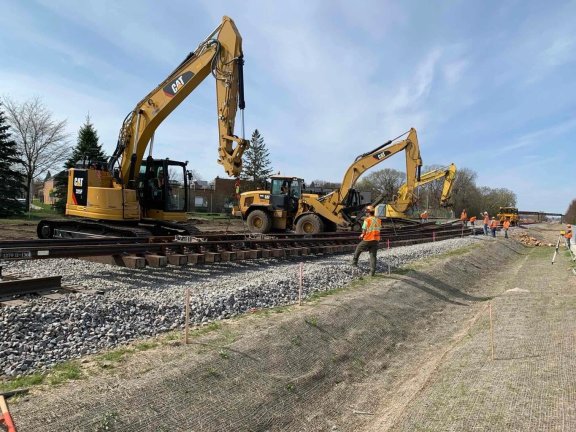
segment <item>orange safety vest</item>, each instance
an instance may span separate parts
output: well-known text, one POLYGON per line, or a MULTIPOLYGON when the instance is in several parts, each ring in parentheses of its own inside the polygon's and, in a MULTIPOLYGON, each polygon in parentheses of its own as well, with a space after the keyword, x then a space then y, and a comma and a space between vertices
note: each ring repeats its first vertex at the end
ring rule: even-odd
POLYGON ((471 216, 473 217, 470 217, 469 221, 471 222, 475 222, 477 220, 476 216, 471 216))
POLYGON ((485 215, 483 221, 484 224, 487 225, 489 224, 490 220, 489 215, 485 215))
POLYGON ((565 235, 565 238, 570 239, 572 238, 572 230, 571 228, 567 228, 565 235))
POLYGON ((428 213, 423 213, 419 216, 423 219, 428 219, 428 215, 429 217, 428 213))
POLYGON ((503 223, 503 227, 506 231, 510 226, 510 222, 509 220, 505 220, 503 223))
POLYGON ((371 216, 366 218, 363 224, 362 228, 364 232, 363 239, 365 241, 380 241, 381 220, 375 216, 371 216))
POLYGON ((497 228, 499 223, 498 222, 497 220, 492 220, 490 226, 490 228, 497 228))
POLYGON ((462 221, 466 221, 467 219, 467 214, 464 210, 461 214, 460 218, 462 221))

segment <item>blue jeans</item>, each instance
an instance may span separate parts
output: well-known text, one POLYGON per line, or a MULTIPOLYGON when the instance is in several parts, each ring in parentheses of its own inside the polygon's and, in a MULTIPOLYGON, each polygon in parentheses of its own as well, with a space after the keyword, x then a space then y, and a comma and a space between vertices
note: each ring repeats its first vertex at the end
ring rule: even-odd
POLYGON ((496 237, 496 228, 491 228, 492 236, 492 237, 496 237))
POLYGON ((484 230, 484 235, 488 235, 488 224, 484 224, 483 226, 484 230))

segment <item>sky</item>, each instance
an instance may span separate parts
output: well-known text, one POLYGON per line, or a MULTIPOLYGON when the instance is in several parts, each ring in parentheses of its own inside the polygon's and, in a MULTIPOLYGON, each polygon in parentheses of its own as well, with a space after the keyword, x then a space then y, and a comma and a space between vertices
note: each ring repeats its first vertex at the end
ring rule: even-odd
MULTIPOLYGON (((123 118, 185 58, 220 22, 224 14, 233 18, 242 36, 245 61, 246 135, 258 128, 265 140, 274 170, 312 180, 339 181, 355 157, 414 127, 418 134, 424 165, 455 165, 477 172, 477 186, 512 189, 517 195, 519 209, 563 213, 576 195, 576 172, 574 165, 576 126, 576 1, 478 1, 298 0, 279 2, 263 0, 172 0, 168 3, 150 0, 0 0, 0 95, 21 102, 38 95, 57 120, 66 120, 72 146, 88 113, 107 154, 113 153, 123 118)), ((161 124, 155 135, 154 156, 185 161, 206 180, 226 176, 222 166, 216 163, 218 142, 215 85, 211 75, 161 124)), ((397 155, 374 167, 405 170, 404 156, 397 155)), ((242 133, 237 121, 236 135, 242 133)))

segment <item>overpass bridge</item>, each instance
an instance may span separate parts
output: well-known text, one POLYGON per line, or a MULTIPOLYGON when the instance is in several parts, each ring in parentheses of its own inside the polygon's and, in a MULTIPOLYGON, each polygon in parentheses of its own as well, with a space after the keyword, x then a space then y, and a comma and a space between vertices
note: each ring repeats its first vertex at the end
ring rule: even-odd
POLYGON ((531 216, 535 217, 538 222, 543 222, 547 216, 555 217, 559 217, 560 219, 560 223, 563 223, 564 215, 560 213, 553 213, 538 211, 529 211, 521 210, 523 211, 518 211, 519 216, 531 216))

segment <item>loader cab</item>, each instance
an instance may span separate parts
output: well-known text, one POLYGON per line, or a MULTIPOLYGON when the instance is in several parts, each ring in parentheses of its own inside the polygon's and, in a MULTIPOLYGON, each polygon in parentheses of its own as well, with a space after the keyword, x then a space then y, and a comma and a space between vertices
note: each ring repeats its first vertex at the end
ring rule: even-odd
POLYGON ((147 217, 158 218, 163 217, 164 213, 185 213, 188 205, 188 185, 186 171, 187 162, 174 161, 167 159, 155 159, 149 158, 142 162, 140 169, 140 174, 138 180, 138 195, 141 206, 147 217))
POLYGON ((296 212, 298 208, 298 202, 302 195, 302 190, 304 186, 304 182, 302 178, 292 177, 274 176, 271 178, 270 197, 270 205, 273 210, 285 210, 291 212, 296 212))

